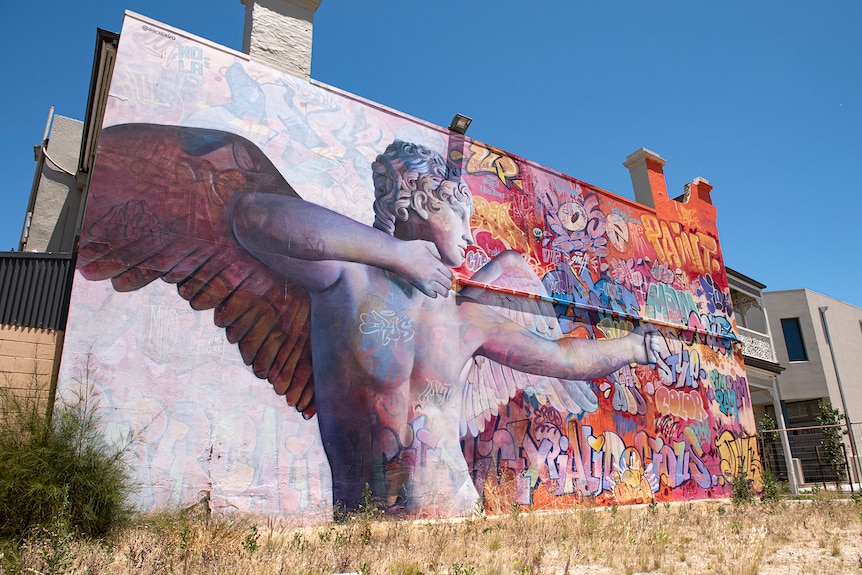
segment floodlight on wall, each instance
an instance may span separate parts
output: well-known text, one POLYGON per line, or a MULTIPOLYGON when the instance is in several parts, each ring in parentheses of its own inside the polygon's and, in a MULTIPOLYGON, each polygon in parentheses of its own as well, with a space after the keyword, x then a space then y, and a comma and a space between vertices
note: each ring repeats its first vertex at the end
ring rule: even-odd
POLYGON ((455 114, 452 120, 448 129, 451 131, 464 135, 472 121, 470 117, 465 116, 461 114, 455 114))

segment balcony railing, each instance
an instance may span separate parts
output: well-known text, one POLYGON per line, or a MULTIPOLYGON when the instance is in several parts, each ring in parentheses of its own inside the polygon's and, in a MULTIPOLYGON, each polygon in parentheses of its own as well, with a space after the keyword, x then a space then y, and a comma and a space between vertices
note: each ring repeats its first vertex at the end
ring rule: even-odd
POLYGON ((777 359, 773 356, 771 341, 769 336, 743 327, 739 327, 739 337, 743 344, 743 354, 747 356, 775 363, 777 359))

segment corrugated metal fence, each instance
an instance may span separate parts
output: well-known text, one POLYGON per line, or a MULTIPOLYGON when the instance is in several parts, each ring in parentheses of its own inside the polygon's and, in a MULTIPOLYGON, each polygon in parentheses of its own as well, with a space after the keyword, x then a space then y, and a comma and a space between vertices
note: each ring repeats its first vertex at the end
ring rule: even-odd
POLYGON ((74 254, 52 254, 21 252, 0 252, 0 324, 47 329, 65 330, 75 258, 74 254))

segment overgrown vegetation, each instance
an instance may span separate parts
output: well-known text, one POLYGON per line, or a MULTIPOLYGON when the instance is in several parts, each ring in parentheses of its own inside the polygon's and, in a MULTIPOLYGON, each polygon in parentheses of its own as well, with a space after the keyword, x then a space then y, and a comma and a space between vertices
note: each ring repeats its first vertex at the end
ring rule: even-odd
POLYGON ((844 415, 827 401, 820 400, 818 404, 819 412, 816 419, 821 426, 831 426, 822 428, 823 439, 821 441, 821 455, 825 459, 837 483, 846 479, 845 459, 843 447, 843 435, 847 434, 840 425, 844 420, 844 415))
POLYGON ((58 402, 53 417, 49 416, 39 398, 21 398, 6 388, 0 388, 0 508, 0 539, 19 543, 29 539, 51 540, 54 550, 75 536, 94 537, 104 535, 130 517, 131 509, 127 501, 131 485, 124 458, 130 446, 130 442, 118 447, 105 442, 100 424, 98 401, 91 387, 83 386, 80 393, 69 402, 58 402))
POLYGON ((755 499, 755 493, 751 486, 749 479, 745 473, 741 473, 734 477, 731 485, 732 489, 731 496, 733 504, 737 507, 752 504, 755 499))
POLYGON ((129 574, 175 573, 180 574, 263 573, 304 574, 359 573, 371 575, 491 575, 515 573, 523 575, 585 573, 600 575, 628 573, 715 573, 761 575, 803 573, 836 574, 861 573, 860 506, 825 490, 812 495, 810 501, 781 501, 771 505, 723 506, 719 501, 615 507, 613 512, 590 507, 559 512, 520 511, 517 515, 479 516, 458 521, 403 521, 360 511, 342 520, 311 527, 293 527, 285 520, 236 513, 216 518, 193 509, 145 514, 99 541, 77 538, 67 541, 67 553, 51 556, 49 547, 26 546, 18 569, 23 572, 49 572, 47 558, 54 560, 59 572, 129 574))
POLYGON ((124 456, 129 444, 111 446, 102 439, 96 402, 90 392, 57 409, 53 422, 40 411, 39 402, 18 400, 0 391, 1 410, 9 413, 0 426, 0 575, 8 573, 248 573, 321 574, 352 572, 373 575, 459 574, 472 575, 563 573, 685 573, 702 572, 752 574, 791 573, 862 573, 862 555, 860 499, 842 500, 827 490, 816 490, 807 501, 782 501, 777 499, 777 485, 768 471, 764 476, 763 505, 756 502, 745 474, 733 481, 733 506, 726 507, 719 502, 683 503, 655 502, 638 507, 583 508, 544 514, 519 507, 489 518, 478 511, 472 518, 459 521, 409 522, 387 518, 376 507, 367 488, 361 509, 337 522, 311 527, 294 527, 285 520, 233 513, 213 520, 205 503, 181 510, 130 516, 124 456))
POLYGON ((778 439, 777 424, 774 418, 767 412, 761 418, 758 423, 759 432, 765 444, 770 444, 778 439))
POLYGON ((761 501, 765 503, 774 503, 780 501, 780 486, 777 479, 770 469, 766 468, 763 473, 763 489, 760 496, 761 501))

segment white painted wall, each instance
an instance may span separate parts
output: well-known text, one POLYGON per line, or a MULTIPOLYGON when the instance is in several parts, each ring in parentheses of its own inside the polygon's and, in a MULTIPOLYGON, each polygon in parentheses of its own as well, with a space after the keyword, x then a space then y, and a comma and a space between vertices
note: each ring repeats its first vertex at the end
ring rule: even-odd
POLYGON ((82 194, 77 188, 76 180, 74 175, 77 170, 83 127, 83 123, 77 120, 55 114, 48 141, 47 154, 39 179, 27 241, 23 247, 23 251, 34 252, 69 252, 73 251, 78 213, 82 194))
POLYGON ((247 54, 255 61, 280 71, 308 80, 310 76, 313 21, 314 14, 320 4, 320 0, 242 0, 246 7, 246 15, 242 51, 247 54))

